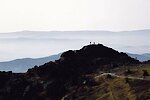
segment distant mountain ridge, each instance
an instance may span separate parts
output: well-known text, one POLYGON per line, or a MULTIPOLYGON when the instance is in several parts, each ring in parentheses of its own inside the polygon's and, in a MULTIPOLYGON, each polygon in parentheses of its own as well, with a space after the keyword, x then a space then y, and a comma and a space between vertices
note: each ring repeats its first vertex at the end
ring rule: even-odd
POLYGON ((149 53, 150 48, 150 44, 148 44, 150 41, 149 36, 150 38, 150 30, 143 30, 127 31, 113 32, 109 31, 91 30, 82 30, 80 31, 22 31, 16 32, 0 33, 0 45, 4 45, 5 48, 1 48, 0 51, 0 61, 2 61, 14 59, 22 57, 32 57, 34 56, 39 57, 39 56, 51 54, 56 52, 52 50, 56 50, 57 53, 65 51, 69 49, 78 49, 82 46, 87 45, 91 42, 94 42, 103 44, 116 49, 116 50, 124 52, 134 52, 135 54, 148 52, 149 53), (42 49, 40 48, 45 48, 41 53, 37 53, 42 49), (29 52, 20 52, 20 49, 21 50, 26 50, 29 52), (14 49, 16 50, 8 51, 12 49, 12 46, 16 48, 14 49), (34 47, 34 48, 31 47, 35 46, 34 47), (40 43, 41 45, 38 44, 40 43), (20 53, 18 54, 19 51, 20 53))
POLYGON ((50 61, 54 61, 60 58, 61 53, 60 53, 56 55, 47 56, 49 57, 37 58, 25 58, 13 60, 12 61, 0 62, 0 71, 6 71, 21 72, 25 72, 30 68, 31 68, 36 65, 38 66, 48 62, 50 61))
POLYGON ((138 54, 127 53, 128 55, 129 56, 138 60, 141 61, 141 62, 150 60, 150 53, 138 54))

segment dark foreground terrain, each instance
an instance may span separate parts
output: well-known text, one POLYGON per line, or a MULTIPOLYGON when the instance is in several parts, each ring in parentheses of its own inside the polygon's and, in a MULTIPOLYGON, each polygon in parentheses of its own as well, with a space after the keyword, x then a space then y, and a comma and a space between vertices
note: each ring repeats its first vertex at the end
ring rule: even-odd
POLYGON ((146 100, 150 99, 150 82, 149 73, 150 69, 149 62, 140 63, 139 61, 134 59, 130 57, 124 53, 120 53, 117 51, 110 48, 106 47, 101 44, 91 45, 85 46, 79 50, 70 50, 62 54, 60 59, 53 62, 49 62, 41 66, 35 66, 34 68, 30 69, 25 73, 0 72, 0 100, 146 100))

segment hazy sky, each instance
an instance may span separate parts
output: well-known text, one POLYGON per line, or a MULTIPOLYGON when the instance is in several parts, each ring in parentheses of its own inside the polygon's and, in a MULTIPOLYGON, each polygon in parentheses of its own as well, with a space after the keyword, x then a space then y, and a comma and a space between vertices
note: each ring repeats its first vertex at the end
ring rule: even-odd
POLYGON ((22 31, 23 30, 47 30, 45 31, 52 30, 104 30, 119 31, 128 30, 149 29, 150 27, 150 0, 0 0, 0 32, 22 31))

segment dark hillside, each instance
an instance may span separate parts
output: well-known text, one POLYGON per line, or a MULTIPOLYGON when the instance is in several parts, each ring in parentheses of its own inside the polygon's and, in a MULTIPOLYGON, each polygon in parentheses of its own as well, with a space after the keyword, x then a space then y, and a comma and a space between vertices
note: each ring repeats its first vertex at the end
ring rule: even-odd
POLYGON ((126 54, 124 53, 120 53, 117 51, 102 45, 103 44, 99 44, 95 45, 88 45, 79 50, 71 50, 67 51, 62 54, 60 59, 55 61, 56 62, 50 62, 45 64, 41 66, 36 66, 33 68, 28 70, 26 73, 19 75, 12 74, 8 75, 8 79, 7 77, 3 79, 3 76, 0 80, 4 80, 4 84, 1 84, 0 93, 1 91, 0 98, 2 100, 10 100, 11 97, 12 99, 13 100, 61 100, 71 89, 73 92, 72 88, 76 87, 76 88, 80 87, 84 84, 93 85, 97 84, 91 77, 87 77, 87 75, 91 75, 95 73, 98 69, 99 70, 103 71, 104 69, 108 71, 113 68, 120 67, 120 65, 133 64, 139 64, 140 62, 130 57, 126 54))

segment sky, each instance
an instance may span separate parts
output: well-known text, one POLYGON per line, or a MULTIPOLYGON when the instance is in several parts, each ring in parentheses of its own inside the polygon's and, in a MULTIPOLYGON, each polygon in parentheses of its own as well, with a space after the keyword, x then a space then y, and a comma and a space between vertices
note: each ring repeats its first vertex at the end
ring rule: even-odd
POLYGON ((148 44, 150 39, 149 31, 146 32, 144 31, 137 34, 131 34, 135 32, 127 33, 123 35, 124 31, 142 30, 146 29, 150 29, 150 0, 0 0, 0 61, 4 61, 13 60, 13 59, 30 57, 35 58, 47 56, 65 51, 69 49, 79 49, 83 46, 88 44, 90 41, 94 41, 98 43, 102 43, 107 46, 109 46, 119 51, 134 53, 149 53, 150 47, 148 44), (111 35, 107 33, 102 35, 98 32, 99 33, 90 33, 89 37, 87 34, 82 35, 78 32, 79 36, 74 33, 69 37, 70 33, 60 33, 63 31, 86 31, 84 30, 97 31, 103 31, 101 30, 110 31, 116 31, 114 32, 122 31, 116 35, 111 35), (62 31, 59 33, 54 35, 53 32, 56 31, 62 31), (43 33, 39 35, 38 32, 43 32, 43 33), (48 30, 50 33, 47 34, 48 30))
POLYGON ((99 30, 120 31, 136 30, 145 29, 150 29, 150 0, 0 0, 0 33, 7 32, 21 31, 25 30, 36 31, 60 31, 77 30, 99 30))

